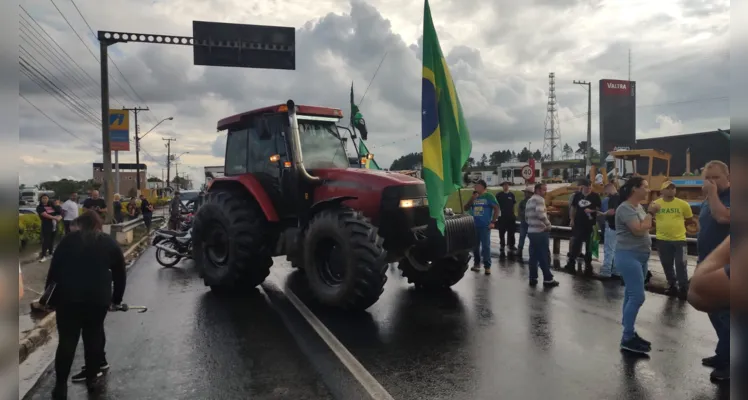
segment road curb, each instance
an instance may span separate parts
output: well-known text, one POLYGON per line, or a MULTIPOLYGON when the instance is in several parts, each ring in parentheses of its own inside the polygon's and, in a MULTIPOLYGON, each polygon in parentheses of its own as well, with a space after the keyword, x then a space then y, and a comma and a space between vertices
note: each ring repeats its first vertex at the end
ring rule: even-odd
MULTIPOLYGON (((19 341, 19 364, 25 361, 30 354, 47 342, 52 333, 56 328, 56 313, 52 311, 42 318, 43 319, 19 341)), ((143 246, 151 237, 153 231, 142 238, 137 242, 130 246, 124 253, 125 260, 129 263, 125 266, 128 270, 133 264, 132 260, 137 259, 142 253, 137 250, 143 250, 148 246, 143 246)))

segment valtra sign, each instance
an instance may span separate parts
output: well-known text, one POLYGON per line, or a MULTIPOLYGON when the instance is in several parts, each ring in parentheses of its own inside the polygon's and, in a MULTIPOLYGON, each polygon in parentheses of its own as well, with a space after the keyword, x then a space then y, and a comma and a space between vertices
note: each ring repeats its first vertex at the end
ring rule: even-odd
POLYGON ((617 80, 600 80, 601 90, 604 95, 629 95, 634 96, 633 89, 634 86, 629 81, 617 80))

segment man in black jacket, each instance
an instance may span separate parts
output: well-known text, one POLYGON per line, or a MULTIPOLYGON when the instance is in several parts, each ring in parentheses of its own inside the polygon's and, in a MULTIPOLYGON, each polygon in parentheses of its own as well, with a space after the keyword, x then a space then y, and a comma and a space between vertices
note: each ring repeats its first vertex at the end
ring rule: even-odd
POLYGON ((571 203, 571 224, 573 241, 571 245, 569 258, 565 268, 571 272, 576 271, 576 260, 580 255, 583 244, 585 248, 585 274, 591 275, 593 271, 592 266, 592 234, 597 225, 597 216, 602 204, 602 200, 598 194, 592 191, 590 180, 584 179, 578 182, 580 191, 574 194, 571 203))
POLYGON ((509 182, 502 182, 502 191, 496 194, 496 198, 499 204, 500 214, 498 222, 498 226, 500 237, 500 258, 506 257, 505 248, 508 244, 510 256, 517 252, 515 245, 516 219, 514 209, 517 202, 514 193, 510 191, 510 186, 509 182))
POLYGON ((126 272, 124 256, 120 246, 109 236, 101 232, 102 221, 94 211, 87 211, 73 222, 78 230, 64 237, 53 257, 48 273, 45 292, 49 292, 49 288, 55 287, 47 305, 55 308, 59 341, 55 359, 56 385, 52 395, 53 399, 65 399, 67 395, 67 379, 70 373, 79 337, 83 336, 85 360, 86 365, 81 373, 72 378, 77 382, 86 382, 90 392, 95 389, 98 378, 102 375, 102 370, 109 369, 104 350, 105 344, 104 321, 110 306, 121 304, 126 284, 126 272))

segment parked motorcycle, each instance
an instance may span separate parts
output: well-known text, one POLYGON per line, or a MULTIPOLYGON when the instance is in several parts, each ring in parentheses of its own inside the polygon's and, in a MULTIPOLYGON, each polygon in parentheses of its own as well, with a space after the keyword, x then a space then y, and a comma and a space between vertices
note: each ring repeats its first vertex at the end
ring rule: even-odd
POLYGON ((172 267, 178 263, 183 259, 191 259, 192 253, 192 248, 191 227, 187 231, 179 232, 163 229, 157 230, 154 235, 152 245, 157 248, 156 256, 158 263, 165 267, 172 267))

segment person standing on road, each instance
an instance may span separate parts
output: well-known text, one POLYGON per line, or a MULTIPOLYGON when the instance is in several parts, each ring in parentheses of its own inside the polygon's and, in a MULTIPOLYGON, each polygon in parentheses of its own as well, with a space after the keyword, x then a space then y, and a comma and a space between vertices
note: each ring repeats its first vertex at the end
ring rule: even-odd
POLYGON ((128 220, 132 221, 138 218, 139 218, 140 213, 139 208, 137 204, 136 199, 132 198, 128 203, 127 208, 128 220))
POLYGON ((522 257, 524 246, 528 231, 528 224, 526 220, 526 205, 529 200, 534 194, 534 189, 527 187, 523 190, 523 199, 519 202, 518 207, 518 215, 520 223, 519 244, 518 243, 517 254, 520 262, 524 262, 522 257))
POLYGON ((98 214, 92 211, 87 211, 75 220, 76 231, 64 237, 52 260, 48 273, 45 287, 55 286, 48 304, 56 309, 56 317, 59 340, 55 358, 56 384, 52 393, 52 399, 67 399, 67 382, 71 369, 79 339, 82 333, 83 338, 85 365, 83 372, 73 377, 74 382, 86 382, 89 391, 94 391, 98 380, 102 375, 101 371, 109 368, 104 351, 105 343, 104 323, 109 307, 122 303, 126 282, 126 275, 124 255, 118 244, 109 236, 101 232, 102 222, 98 214))
POLYGON ((685 256, 686 246, 686 223, 693 220, 694 216, 690 206, 687 202, 676 197, 676 186, 670 181, 665 181, 660 188, 662 197, 653 202, 660 205, 655 221, 657 248, 661 262, 668 284, 668 288, 665 293, 670 296, 678 296, 683 299, 687 299, 688 287, 688 274, 685 256))
POLYGON ((102 219, 106 218, 106 214, 107 210, 106 202, 101 198, 98 190, 92 190, 89 198, 84 201, 82 206, 86 210, 91 210, 97 212, 102 219))
POLYGON ((651 351, 651 343, 640 337, 635 330, 635 324, 638 313, 645 300, 645 285, 644 281, 648 267, 647 263, 651 252, 651 239, 649 235, 653 219, 659 208, 659 204, 651 203, 647 212, 640 203, 647 198, 649 191, 648 182, 640 177, 636 176, 629 179, 621 189, 620 194, 622 202, 615 213, 616 239, 616 246, 614 258, 618 270, 622 276, 625 284, 623 306, 623 333, 620 346, 622 350, 645 354, 651 351))
POLYGON ((145 195, 141 193, 140 197, 141 203, 140 209, 147 232, 150 232, 153 213, 153 207, 147 199, 145 195))
MULTIPOLYGON (((699 263, 703 262, 730 234, 730 190, 729 167, 721 161, 710 161, 703 169, 703 192, 706 197, 701 207, 699 218, 700 227, 697 242, 699 263)), ((713 381, 726 381, 730 379, 730 309, 728 307, 722 310, 710 312, 709 317, 718 337, 718 343, 715 350, 715 355, 702 360, 703 365, 714 368, 710 376, 713 381)))
POLYGON ((596 226, 596 218, 602 202, 600 196, 592 191, 589 180, 581 180, 578 185, 581 190, 575 194, 572 203, 571 214, 572 212, 571 224, 573 240, 571 247, 569 259, 565 268, 572 272, 576 271, 576 261, 581 253, 582 245, 585 245, 585 273, 591 275, 593 271, 592 266, 592 233, 596 226))
POLYGON ((620 278, 614 264, 615 260, 616 237, 615 216, 616 210, 621 203, 620 196, 614 184, 608 183, 605 188, 606 197, 603 202, 602 213, 605 221, 604 232, 604 258, 600 273, 600 276, 604 278, 620 278))
POLYGON ((525 211, 525 215, 530 246, 529 268, 530 276, 529 284, 533 287, 537 285, 538 281, 538 265, 543 272, 543 286, 547 288, 559 286, 559 283, 554 278, 550 266, 550 258, 548 253, 550 242, 550 236, 551 224, 548 218, 544 197, 548 186, 542 183, 537 183, 534 188, 534 194, 527 202, 525 211))
POLYGON ((517 249, 515 245, 516 220, 514 208, 517 202, 514 193, 510 191, 510 182, 502 182, 502 192, 497 193, 496 198, 498 202, 500 210, 500 214, 498 222, 498 227, 500 238, 500 258, 506 258, 505 247, 508 246, 510 255, 515 254, 517 249))
POLYGON ((66 201, 62 204, 61 208, 63 212, 63 220, 65 236, 71 232, 70 228, 72 221, 76 219, 79 215, 79 209, 77 199, 78 201, 77 193, 72 193, 66 201))
POLYGON ((39 199, 39 204, 36 209, 36 211, 41 220, 40 232, 41 252, 39 262, 44 262, 47 260, 47 256, 52 256, 54 250, 55 230, 55 222, 63 220, 58 209, 55 208, 48 195, 42 194, 39 199))
POLYGON ((117 224, 124 222, 122 210, 121 195, 119 194, 114 194, 113 199, 113 213, 114 219, 117 224))
POLYGON ((178 190, 174 192, 174 196, 169 205, 169 220, 168 224, 170 229, 176 231, 179 226, 179 222, 181 215, 181 211, 182 205, 180 196, 180 192, 178 190))
POLYGON ((491 229, 493 229, 497 221, 500 212, 498 203, 495 196, 487 191, 487 183, 483 180, 479 180, 474 186, 475 191, 472 197, 464 207, 464 211, 469 211, 473 215, 478 241, 474 250, 474 262, 473 271, 480 271, 481 261, 486 275, 491 275, 491 229))

